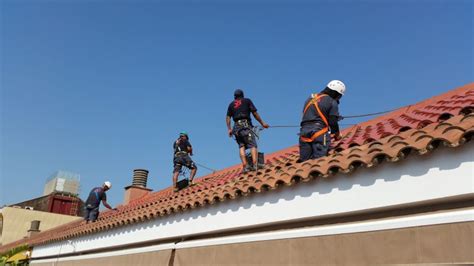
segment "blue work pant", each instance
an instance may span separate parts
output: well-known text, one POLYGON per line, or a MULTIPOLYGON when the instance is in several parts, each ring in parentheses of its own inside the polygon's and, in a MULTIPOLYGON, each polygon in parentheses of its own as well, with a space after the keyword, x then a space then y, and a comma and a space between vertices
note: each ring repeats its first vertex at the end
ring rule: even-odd
POLYGON ((95 222, 97 220, 99 213, 99 205, 98 207, 92 208, 85 207, 85 214, 84 219, 87 221, 95 222))

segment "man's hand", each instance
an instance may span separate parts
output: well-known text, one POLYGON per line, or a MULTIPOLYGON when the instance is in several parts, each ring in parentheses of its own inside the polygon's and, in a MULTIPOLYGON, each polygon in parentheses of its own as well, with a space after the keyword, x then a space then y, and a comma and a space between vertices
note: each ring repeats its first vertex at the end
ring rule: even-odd
POLYGON ((229 137, 232 137, 233 134, 232 129, 228 129, 228 133, 229 137))
POLYGON ((341 137, 340 133, 336 134, 331 134, 331 137, 336 141, 340 140, 341 138, 342 140, 342 135, 341 137))
POLYGON ((270 127, 267 123, 263 122, 262 124, 263 128, 267 129, 268 128, 270 127))

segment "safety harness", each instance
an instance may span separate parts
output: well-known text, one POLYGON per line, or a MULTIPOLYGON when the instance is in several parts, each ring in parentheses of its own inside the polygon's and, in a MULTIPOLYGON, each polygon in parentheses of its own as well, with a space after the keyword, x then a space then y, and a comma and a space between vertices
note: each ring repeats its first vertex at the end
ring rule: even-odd
POLYGON ((175 157, 176 157, 188 155, 188 152, 186 151, 184 151, 180 148, 179 143, 180 145, 180 140, 179 138, 176 142, 175 155, 174 153, 175 157))
POLYGON ((309 108, 313 105, 326 126, 322 129, 316 132, 310 137, 306 137, 302 136, 300 137, 301 141, 306 142, 313 142, 315 139, 329 131, 329 124, 326 117, 324 115, 321 111, 318 105, 318 101, 322 98, 328 95, 324 94, 315 94, 317 95, 312 94, 312 98, 305 107, 303 112, 303 116, 309 108))

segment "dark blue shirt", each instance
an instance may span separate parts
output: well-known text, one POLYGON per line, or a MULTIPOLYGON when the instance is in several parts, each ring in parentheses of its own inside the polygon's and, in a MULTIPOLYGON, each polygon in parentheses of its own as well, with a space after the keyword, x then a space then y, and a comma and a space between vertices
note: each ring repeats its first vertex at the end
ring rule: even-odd
MULTIPOLYGON (((330 116, 334 116, 339 117, 339 112, 338 105, 337 101, 333 99, 329 96, 325 96, 320 98, 317 103, 320 110, 327 120, 329 120, 330 116)), ((324 128, 326 125, 323 120, 318 113, 313 103, 302 116, 301 126, 309 124, 314 124, 318 126, 318 128, 324 128)), ((309 97, 305 102, 303 110, 307 105, 313 98, 309 97)))
POLYGON ((106 194, 103 188, 101 187, 97 187, 92 189, 85 203, 87 208, 94 208, 99 207, 100 203, 102 200, 106 200, 106 194))
POLYGON ((240 99, 236 99, 230 103, 228 107, 227 114, 228 117, 232 117, 234 121, 236 121, 244 119, 250 120, 250 114, 257 111, 257 110, 253 103, 250 99, 246 98, 238 98, 240 99))

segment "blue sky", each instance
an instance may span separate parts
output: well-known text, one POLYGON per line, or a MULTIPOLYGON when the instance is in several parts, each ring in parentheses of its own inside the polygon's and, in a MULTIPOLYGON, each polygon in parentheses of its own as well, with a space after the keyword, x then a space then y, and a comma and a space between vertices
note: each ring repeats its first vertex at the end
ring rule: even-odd
MULTIPOLYGON (((240 87, 254 101, 263 119, 271 125, 298 125, 304 100, 313 92, 319 92, 331 78, 343 80, 347 86, 347 93, 340 103, 342 116, 382 111, 417 102, 473 81, 473 5, 471 1, 261 1, 253 2, 247 1, 191 1, 23 1, 1 0, 1 8, 0 180, 0 205, 17 203, 41 195, 47 177, 59 168, 81 174, 82 198, 94 187, 109 179, 115 187, 108 193, 109 202, 114 206, 123 200, 123 187, 131 184, 132 170, 138 168, 150 169, 149 187, 156 191, 171 185, 172 157, 172 144, 180 130, 187 130, 195 150, 194 160, 218 170, 239 163, 236 144, 226 135, 225 114, 235 88, 240 87)), ((261 150, 270 153, 297 143, 297 128, 275 129, 264 130, 260 143, 261 150)), ((210 173, 201 167, 197 176, 210 173)), ((355 123, 362 120, 348 120, 343 123, 355 123)))

